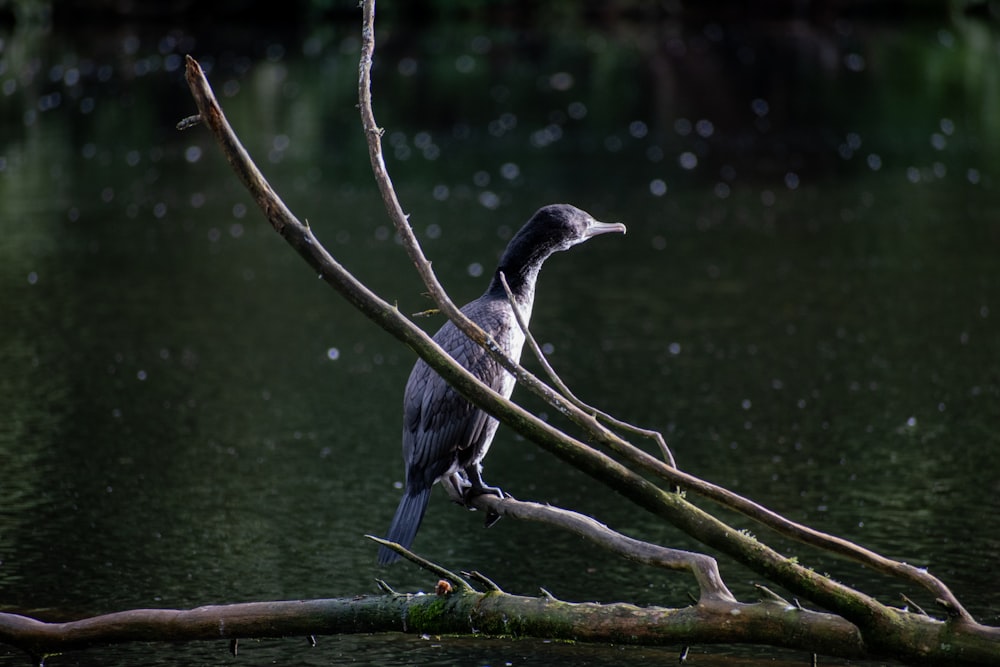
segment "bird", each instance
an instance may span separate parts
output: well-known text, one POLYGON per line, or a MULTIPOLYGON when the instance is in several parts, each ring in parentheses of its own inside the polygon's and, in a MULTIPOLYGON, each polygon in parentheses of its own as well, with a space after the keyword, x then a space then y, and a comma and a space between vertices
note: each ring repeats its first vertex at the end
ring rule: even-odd
MULTIPOLYGON (((500 488, 487 486, 482 477, 482 463, 499 425, 497 420, 466 400, 420 358, 411 371, 404 391, 402 446, 406 485, 385 539, 409 549, 426 512, 432 486, 439 481, 453 500, 466 506, 473 497, 486 493, 504 497, 500 488)), ((462 312, 493 338, 501 350, 515 362, 519 361, 525 337, 503 283, 504 278, 525 323, 530 319, 537 277, 543 263, 555 252, 562 251, 598 235, 627 232, 624 224, 600 222, 587 212, 568 204, 554 204, 541 207, 511 239, 484 294, 461 308, 462 312)), ((516 379, 481 347, 448 321, 435 334, 432 339, 465 369, 502 396, 510 398, 516 379)), ((399 554, 383 545, 379 549, 377 560, 380 565, 388 565, 399 559, 399 554)))

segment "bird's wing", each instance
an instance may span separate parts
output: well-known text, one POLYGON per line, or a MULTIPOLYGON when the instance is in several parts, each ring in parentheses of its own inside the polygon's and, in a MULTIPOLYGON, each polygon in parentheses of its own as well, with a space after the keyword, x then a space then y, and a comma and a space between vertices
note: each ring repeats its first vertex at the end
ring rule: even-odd
MULTIPOLYGON (((403 455, 414 475, 419 474, 423 483, 429 485, 461 464, 492 437, 497 427, 496 420, 470 403, 422 361, 417 361, 407 384, 404 401, 403 455)), ((505 371, 478 345, 463 335, 448 322, 434 337, 454 359, 493 389, 505 396, 509 396, 513 387, 513 377, 505 371)), ((494 322, 480 322, 483 327, 496 337, 494 322)))

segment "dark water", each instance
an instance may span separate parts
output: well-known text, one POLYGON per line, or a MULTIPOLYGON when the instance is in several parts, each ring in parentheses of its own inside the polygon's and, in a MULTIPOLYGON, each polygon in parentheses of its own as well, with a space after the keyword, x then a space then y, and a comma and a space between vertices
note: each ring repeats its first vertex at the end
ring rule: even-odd
MULTIPOLYGON (((576 393, 628 420, 665 431, 682 467, 800 520, 934 572, 985 622, 1000 622, 990 569, 1000 548, 997 466, 1000 395, 1000 77, 995 66, 999 35, 987 24, 962 19, 949 24, 564 24, 549 31, 461 24, 380 34, 375 90, 391 173, 435 268, 457 302, 479 295, 508 236, 541 204, 566 200, 630 228, 626 238, 603 238, 550 261, 542 275, 532 328, 576 393)), ((303 35, 238 32, 225 44, 195 30, 157 26, 78 35, 25 31, 3 34, 0 62, 0 296, 2 300, 0 468, 0 608, 58 620, 120 609, 371 593, 377 576, 406 591, 434 584, 406 565, 380 572, 363 534, 384 531, 398 499, 400 394, 414 356, 343 303, 269 230, 201 128, 178 134, 173 124, 194 110, 182 81, 181 55, 190 51, 205 64, 232 122, 286 201, 345 265, 406 313, 430 305, 389 228, 372 183, 356 111, 357 25, 316 25, 303 35)), ((480 517, 450 505, 436 494, 415 548, 448 568, 482 570, 512 592, 534 594, 540 585, 564 599, 683 605, 694 583, 678 575, 637 569, 569 537, 510 520, 484 532, 480 517)), ((617 664, 673 661, 676 649, 632 649, 388 636, 323 638, 316 650, 291 640, 247 644, 241 664, 617 664)), ((632 535, 688 548, 697 546, 502 428, 487 464, 487 479, 517 496, 581 509, 632 535)), ((52 659, 52 664, 228 664, 224 645, 112 648, 52 659)), ((893 603, 901 591, 930 607, 922 592, 781 540, 771 540, 786 553, 893 603)), ((704 648, 697 664, 754 664, 803 656, 704 648)), ((722 572, 740 597, 752 600, 754 575, 723 559, 722 572)))

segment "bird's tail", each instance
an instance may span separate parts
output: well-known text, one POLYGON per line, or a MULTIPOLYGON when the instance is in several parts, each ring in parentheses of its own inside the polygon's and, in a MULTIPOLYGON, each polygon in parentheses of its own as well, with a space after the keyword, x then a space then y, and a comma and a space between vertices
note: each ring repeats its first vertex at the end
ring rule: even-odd
MULTIPOLYGON (((428 504, 431 488, 429 487, 413 492, 407 490, 401 499, 389 529, 386 539, 399 544, 406 548, 410 547, 420 526, 428 504)), ((400 555, 384 546, 380 546, 377 558, 379 565, 388 565, 399 559, 400 555)))

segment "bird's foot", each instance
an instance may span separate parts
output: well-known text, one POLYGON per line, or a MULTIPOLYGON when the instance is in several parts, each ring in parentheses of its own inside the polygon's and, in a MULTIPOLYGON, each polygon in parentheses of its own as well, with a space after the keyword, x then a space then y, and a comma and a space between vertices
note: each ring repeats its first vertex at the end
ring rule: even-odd
MULTIPOLYGON (((482 495, 494 495, 502 499, 514 497, 497 487, 493 487, 484 485, 477 485, 473 484, 465 491, 466 499, 466 506, 472 509, 471 502, 475 497, 482 495)), ((491 509, 487 511, 484 521, 485 528, 491 527, 501 519, 502 515, 491 509)))
POLYGON ((457 504, 468 506, 468 494, 471 484, 467 478, 458 471, 446 478, 442 479, 442 485, 450 499, 457 504))
POLYGON ((478 485, 472 482, 465 491, 465 497, 467 501, 471 501, 474 498, 481 495, 494 495, 502 499, 510 496, 498 487, 493 487, 482 484, 478 485))
POLYGON ((503 516, 493 510, 489 510, 486 514, 484 521, 484 527, 489 528, 498 522, 503 516))

